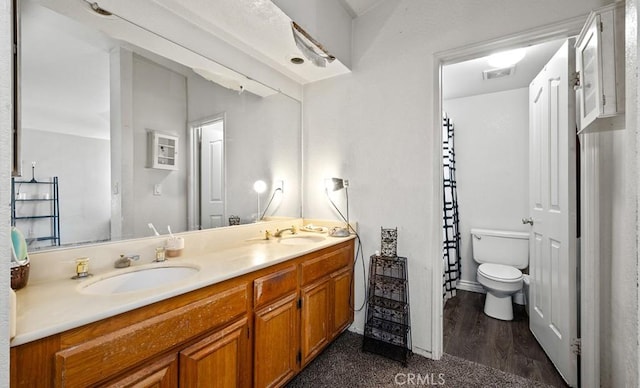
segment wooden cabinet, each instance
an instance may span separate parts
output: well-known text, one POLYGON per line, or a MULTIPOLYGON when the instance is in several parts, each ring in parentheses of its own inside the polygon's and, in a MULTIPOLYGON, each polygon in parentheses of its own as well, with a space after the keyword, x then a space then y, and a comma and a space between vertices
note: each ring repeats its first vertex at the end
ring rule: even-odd
POLYGON ((247 361, 249 354, 249 342, 248 321, 246 317, 230 326, 209 336, 180 352, 179 360, 180 364, 180 387, 194 387, 225 388, 250 386, 250 379, 243 368, 249 365, 247 361))
POLYGON ((123 316, 113 322, 105 321, 103 325, 117 325, 122 327, 96 335, 101 327, 89 329, 84 333, 78 333, 80 343, 55 353, 55 379, 57 387, 72 386, 88 386, 109 378, 134 365, 140 365, 157 355, 161 351, 172 348, 193 338, 225 325, 246 313, 248 306, 247 283, 242 283, 227 290, 221 291, 174 309, 154 315, 140 321, 128 320, 123 316))
POLYGON ((302 333, 302 343, 301 354, 303 366, 310 361, 328 344, 330 337, 330 330, 329 326, 330 318, 329 313, 331 308, 330 303, 330 279, 324 278, 319 281, 313 283, 307 286, 302 289, 302 311, 301 315, 302 333))
POLYGON ((353 252, 348 245, 317 256, 302 263, 301 268, 302 287, 301 292, 301 337, 302 341, 301 350, 302 366, 304 366, 317 356, 324 347, 353 321, 353 285, 352 280, 353 266, 353 252))
POLYGON ((624 128, 625 81, 624 58, 624 2, 619 2, 601 8, 591 13, 576 43, 576 68, 578 75, 578 82, 575 87, 576 93, 577 112, 579 133, 584 132, 593 132, 624 128))
POLYGON ((291 264, 254 280, 254 319, 255 335, 254 358, 254 387, 267 387, 280 386, 293 377, 299 369, 298 356, 299 343, 298 314, 298 275, 297 264, 291 264))
POLYGON ((114 380, 106 384, 105 387, 112 388, 172 388, 176 386, 178 381, 178 360, 176 354, 171 354, 156 361, 152 362, 133 372, 123 377, 114 380))
POLYGON ((293 293, 255 312, 255 336, 254 359, 254 387, 270 387, 279 386, 293 377, 299 369, 297 357, 298 351, 298 301, 297 294, 293 293))
POLYGON ((92 386, 125 387, 265 387, 282 386, 292 378, 336 336, 353 321, 353 240, 349 241, 232 279, 130 311, 122 314, 11 348, 11 387, 77 387, 92 386))
POLYGON ((331 306, 332 310, 330 331, 332 339, 346 329, 353 322, 353 307, 354 303, 353 280, 353 268, 350 266, 336 272, 331 275, 331 281, 332 293, 331 298, 332 302, 331 306))

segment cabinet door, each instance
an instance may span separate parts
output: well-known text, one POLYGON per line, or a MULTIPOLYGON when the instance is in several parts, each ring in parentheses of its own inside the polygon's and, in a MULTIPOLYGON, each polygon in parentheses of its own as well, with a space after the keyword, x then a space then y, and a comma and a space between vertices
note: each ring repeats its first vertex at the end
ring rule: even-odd
POLYGON ((206 387, 210 388, 225 387, 245 387, 250 385, 250 347, 248 331, 248 321, 246 317, 239 321, 209 336, 180 352, 180 387, 206 387))
POLYGON ((301 333, 302 345, 301 349, 302 355, 302 364, 305 365, 328 344, 330 337, 330 313, 331 309, 330 304, 330 278, 326 277, 307 286, 302 289, 302 307, 301 320, 302 328, 301 333))
POLYGON ((105 387, 132 388, 172 388, 177 386, 178 380, 178 365, 177 354, 171 354, 140 369, 121 378, 115 380, 105 385, 105 387))
POLYGON ((595 15, 590 24, 585 35, 578 45, 577 52, 577 66, 580 73, 581 83, 578 94, 580 121, 580 129, 584 129, 600 115, 602 110, 602 103, 601 81, 600 77, 601 67, 599 50, 601 45, 600 40, 599 28, 600 24, 600 15, 595 15))
POLYGON ((342 332, 353 320, 353 316, 354 312, 353 307, 353 282, 352 267, 348 267, 331 275, 331 281, 333 294, 332 295, 331 336, 334 337, 342 332))
POLYGON ((298 347, 298 319, 297 294, 293 293, 256 311, 255 316, 254 381, 254 386, 259 388, 277 386, 289 380, 298 371, 297 359, 298 347))

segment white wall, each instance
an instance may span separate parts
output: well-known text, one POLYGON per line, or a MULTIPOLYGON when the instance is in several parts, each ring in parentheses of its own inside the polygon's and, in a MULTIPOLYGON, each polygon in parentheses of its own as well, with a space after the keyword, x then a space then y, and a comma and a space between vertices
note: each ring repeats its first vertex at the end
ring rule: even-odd
MULTIPOLYGON (((23 144, 29 144, 23 150, 23 176, 17 180, 31 180, 31 162, 36 160, 35 179, 41 181, 49 180, 56 175, 59 180, 60 228, 61 244, 102 241, 110 239, 110 198, 109 194, 110 180, 110 140, 91 138, 33 129, 24 128, 22 133, 23 144)), ((17 225, 27 237, 31 236, 30 230, 33 229, 34 237, 51 234, 50 223, 39 221, 18 221, 17 225)), ((17 210, 24 215, 45 214, 50 203, 17 203, 17 210)), ((23 184, 20 189, 28 195, 33 194, 38 190, 42 193, 49 191, 50 187, 23 184)), ((51 245, 47 240, 36 246, 45 247, 51 245)), ((36 247, 30 244, 30 249, 36 247)))
MULTIPOLYGON (((432 271, 440 257, 431 254, 440 251, 441 241, 432 238, 440 227, 441 216, 434 201, 438 192, 439 170, 438 162, 439 145, 433 142, 440 128, 433 128, 434 116, 433 108, 437 87, 434 83, 434 53, 500 37, 587 13, 606 2, 598 0, 553 1, 495 0, 472 2, 461 0, 442 2, 405 0, 383 2, 354 21, 352 74, 308 85, 304 88, 305 168, 305 193, 304 214, 308 217, 335 217, 321 189, 321 180, 329 175, 342 176, 350 179, 351 219, 359 220, 366 258, 379 247, 379 227, 399 227, 399 254, 409 256, 413 350, 428 355, 432 348, 432 297, 432 271)), ((356 303, 363 299, 362 273, 356 273, 356 303)), ((357 313, 355 329, 363 329, 363 313, 357 313)))
POLYGON ((473 261, 470 233, 471 228, 529 231, 528 225, 523 225, 521 219, 529 214, 528 205, 528 154, 529 150, 528 119, 528 87, 514 90, 447 100, 443 101, 443 110, 448 114, 454 126, 454 134, 461 241, 461 279, 466 282, 476 283, 477 264, 473 261))
POLYGON ((300 141, 301 111, 299 102, 282 94, 276 94, 263 98, 247 92, 239 94, 235 91, 227 89, 194 74, 188 77, 189 121, 197 121, 219 114, 224 114, 225 120, 226 171, 227 193, 227 215, 238 215, 243 223, 252 222, 257 212, 257 198, 253 188, 253 183, 260 179, 267 183, 268 189, 261 197, 261 213, 264 211, 276 181, 284 179, 285 185, 284 195, 276 194, 266 216, 280 216, 297 217, 301 214, 300 171, 300 141))
POLYGON ((135 206, 133 214, 124 214, 121 216, 134 224, 134 236, 152 235, 147 223, 152 222, 161 233, 165 233, 169 224, 175 232, 187 230, 187 189, 187 86, 186 77, 147 59, 134 54, 133 59, 133 134, 134 138, 133 171, 133 183, 134 203, 139 204, 144 202, 145 206, 135 206), (178 170, 166 170, 147 168, 147 130, 154 130, 179 137, 178 170), (157 184, 161 185, 161 195, 154 195, 154 187, 157 184))
POLYGON ((638 352, 639 327, 638 322, 639 307, 638 268, 639 255, 638 246, 638 189, 640 169, 638 156, 639 132, 640 124, 638 120, 639 95, 637 65, 638 51, 637 8, 638 4, 637 0, 631 0, 626 3, 627 10, 625 43, 626 47, 626 130, 600 134, 602 143, 606 146, 602 153, 604 183, 600 186, 602 195, 601 206, 609 211, 601 215, 601 229, 609 227, 601 238, 601 243, 608 251, 602 252, 601 263, 604 267, 603 276, 608 276, 608 282, 603 281, 605 298, 601 304, 601 323, 603 327, 601 338, 601 364, 603 362, 601 386, 620 387, 634 387, 639 385, 640 358, 638 352))

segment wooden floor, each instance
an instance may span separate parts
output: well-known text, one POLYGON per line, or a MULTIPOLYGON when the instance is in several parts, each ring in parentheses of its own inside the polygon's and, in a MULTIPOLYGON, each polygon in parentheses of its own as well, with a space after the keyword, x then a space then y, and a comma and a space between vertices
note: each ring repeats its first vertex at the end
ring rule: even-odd
POLYGON ((447 301, 444 310, 444 352, 456 356, 534 380, 560 387, 567 386, 529 330, 529 321, 524 306, 514 305, 514 321, 503 321, 491 318, 483 313, 483 307, 485 298, 485 294, 457 290, 457 296, 447 301))

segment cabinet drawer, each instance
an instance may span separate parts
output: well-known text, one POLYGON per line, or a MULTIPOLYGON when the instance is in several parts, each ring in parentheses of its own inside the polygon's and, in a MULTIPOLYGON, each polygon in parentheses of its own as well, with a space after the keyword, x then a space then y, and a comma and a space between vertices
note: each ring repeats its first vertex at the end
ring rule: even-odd
POLYGON ((247 283, 171 311, 140 322, 134 322, 129 326, 93 339, 71 348, 60 351, 55 355, 55 378, 57 387, 72 386, 87 386, 103 380, 207 331, 230 322, 245 313, 248 307, 247 283))
POLYGON ((302 263, 302 284, 305 285, 344 267, 349 265, 351 263, 353 254, 352 245, 348 245, 326 253, 302 263))
POLYGON ((282 296, 290 293, 296 289, 297 285, 297 276, 296 265, 292 265, 283 269, 256 279, 254 282, 254 306, 258 307, 275 300, 282 296))

